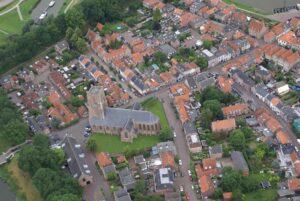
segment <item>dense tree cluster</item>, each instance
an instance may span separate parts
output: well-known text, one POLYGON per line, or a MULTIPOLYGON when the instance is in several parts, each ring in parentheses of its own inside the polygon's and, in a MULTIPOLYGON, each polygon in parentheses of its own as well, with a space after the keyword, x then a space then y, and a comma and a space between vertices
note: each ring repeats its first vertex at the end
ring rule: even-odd
POLYGON ((1 104, 0 111, 0 140, 3 140, 8 143, 12 145, 15 145, 24 142, 29 132, 28 126, 25 124, 20 113, 18 111, 17 113, 17 108, 9 99, 6 94, 3 90, 0 90, 0 106, 1 104))
POLYGON ((61 170, 60 166, 62 162, 62 156, 60 152, 53 151, 49 148, 49 144, 48 137, 44 135, 36 135, 33 140, 33 145, 25 147, 20 153, 18 160, 18 165, 20 169, 29 173, 32 177, 33 184, 37 187, 42 197, 46 201, 59 201, 63 200, 74 201, 80 201, 81 190, 79 186, 77 181, 72 178, 67 172, 61 170))
POLYGON ((196 99, 200 102, 202 106, 201 111, 201 116, 200 118, 201 126, 206 129, 209 129, 211 125, 211 122, 217 119, 221 119, 223 116, 221 108, 222 108, 222 104, 225 105, 231 104, 236 101, 236 97, 229 93, 225 93, 221 91, 215 87, 208 87, 200 94, 201 93, 196 94, 196 99))
POLYGON ((0 72, 4 72, 8 70, 12 67, 30 59, 44 49, 60 40, 65 36, 74 50, 80 53, 84 52, 87 48, 85 43, 84 36, 87 29, 87 25, 95 26, 95 24, 99 21, 103 23, 107 22, 111 22, 123 19, 125 17, 133 16, 136 12, 137 9, 141 7, 141 1, 137 0, 85 0, 80 4, 69 10, 66 15, 62 14, 54 18, 50 16, 38 25, 34 24, 32 20, 24 26, 22 35, 12 35, 7 42, 0 47, 0 65, 1 67, 0 72))

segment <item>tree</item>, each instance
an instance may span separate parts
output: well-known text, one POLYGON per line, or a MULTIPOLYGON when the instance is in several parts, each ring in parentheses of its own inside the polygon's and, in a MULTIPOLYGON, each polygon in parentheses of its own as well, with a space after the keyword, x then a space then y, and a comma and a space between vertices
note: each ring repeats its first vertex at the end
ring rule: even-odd
POLYGON ((74 29, 78 27, 79 29, 83 29, 82 28, 85 22, 84 19, 84 15, 82 10, 81 7, 77 6, 76 9, 70 9, 67 13, 65 17, 66 21, 68 27, 70 27, 74 29))
POLYGON ((195 63, 203 70, 207 68, 208 66, 208 61, 205 57, 201 56, 198 56, 196 59, 195 63))
POLYGON ((56 194, 52 195, 52 194, 48 196, 47 201, 81 201, 81 199, 76 195, 70 193, 68 194, 62 194, 64 195, 56 194))
POLYGON ((160 64, 161 64, 165 63, 168 59, 166 55, 162 52, 160 51, 158 51, 154 53, 153 58, 153 63, 160 64))
POLYGON ((237 120, 236 121, 237 127, 241 128, 239 127, 246 127, 246 120, 244 118, 239 117, 235 119, 237 120))
POLYGON ((252 129, 248 127, 245 127, 241 129, 244 134, 244 135, 246 139, 250 139, 253 135, 253 130, 252 129))
POLYGON ((243 151, 245 148, 246 142, 245 137, 242 131, 238 129, 237 129, 233 131, 232 131, 230 135, 229 141, 232 147, 236 150, 243 151))
POLYGON ((201 120, 201 126, 205 129, 209 129, 211 126, 211 122, 212 122, 214 117, 213 112, 208 109, 203 109, 201 113, 200 122, 201 120))
POLYGON ((47 136, 43 134, 37 134, 39 135, 35 135, 33 139, 33 145, 35 148, 42 149, 48 148, 50 143, 49 142, 48 136, 47 136))
POLYGON ((161 131, 160 136, 159 134, 160 141, 165 142, 163 141, 168 141, 173 139, 173 137, 170 129, 166 128, 163 128, 161 131))
POLYGON ((51 126, 55 128, 59 128, 60 124, 61 124, 61 120, 55 117, 54 116, 51 120, 51 126))
POLYGON ((95 139, 91 138, 89 138, 86 144, 86 147, 89 151, 94 152, 97 150, 97 144, 95 139))
POLYGON ((145 181, 142 179, 141 179, 137 181, 135 185, 134 191, 137 193, 143 193, 141 194, 145 193, 145 181))
POLYGON ((220 186, 221 186, 224 192, 231 192, 236 189, 239 189, 240 187, 241 182, 242 178, 241 174, 239 172, 235 171, 231 168, 224 168, 223 171, 223 176, 221 180, 220 186))
POLYGON ((28 126, 23 122, 19 121, 21 120, 15 119, 17 120, 13 120, 9 121, 6 125, 5 124, 3 130, 0 131, 1 134, 4 138, 6 140, 12 144, 16 145, 17 144, 24 142, 29 132, 28 126))
POLYGON ((255 191, 259 189, 260 187, 260 180, 261 180, 259 175, 249 175, 248 177, 244 177, 241 181, 242 192, 246 193, 255 191))
POLYGON ((117 176, 115 172, 109 172, 107 175, 107 179, 108 181, 112 181, 117 179, 117 176))
POLYGON ((222 115, 221 103, 217 100, 208 100, 203 103, 203 108, 206 109, 210 110, 212 112, 213 116, 213 118, 219 117, 223 116, 222 115))
POLYGON ((204 40, 203 43, 203 48, 206 49, 210 50, 212 47, 213 46, 213 42, 208 40, 204 40))
POLYGON ((162 18, 162 17, 161 13, 159 9, 155 9, 153 12, 153 22, 155 23, 159 23, 162 18))
POLYGON ((72 106, 75 107, 79 107, 83 105, 84 103, 83 99, 82 101, 78 96, 72 96, 70 101, 72 106))

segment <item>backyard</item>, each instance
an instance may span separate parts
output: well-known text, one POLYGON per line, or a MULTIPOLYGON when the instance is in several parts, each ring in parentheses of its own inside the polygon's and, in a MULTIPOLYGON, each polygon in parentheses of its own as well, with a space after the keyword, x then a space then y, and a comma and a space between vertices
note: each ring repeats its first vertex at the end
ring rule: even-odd
POLYGON ((105 151, 113 154, 117 153, 121 153, 125 151, 126 150, 139 150, 145 148, 151 147, 159 142, 159 137, 157 136, 139 136, 138 138, 134 139, 133 143, 131 143, 121 142, 120 138, 121 137, 116 135, 100 134, 96 133, 91 136, 92 137, 90 138, 95 140, 97 145, 97 152, 105 151))
POLYGON ((277 193, 275 189, 262 190, 261 188, 261 190, 255 191, 251 193, 245 194, 245 196, 244 201, 273 201, 277 199, 277 193))
MULTIPOLYGON (((158 136, 139 136, 138 138, 134 139, 133 143, 131 143, 121 142, 120 137, 121 136, 116 135, 112 135, 95 133, 90 137, 95 140, 97 145, 97 150, 96 152, 106 151, 112 153, 120 153, 125 151, 123 150, 139 150, 145 148, 149 148, 156 144, 160 141, 158 136)), ((150 97, 143 102, 141 103, 143 110, 146 110, 152 112, 157 115, 160 119, 163 130, 165 128, 169 129, 169 125, 166 117, 162 103, 156 98, 154 97, 150 97)))

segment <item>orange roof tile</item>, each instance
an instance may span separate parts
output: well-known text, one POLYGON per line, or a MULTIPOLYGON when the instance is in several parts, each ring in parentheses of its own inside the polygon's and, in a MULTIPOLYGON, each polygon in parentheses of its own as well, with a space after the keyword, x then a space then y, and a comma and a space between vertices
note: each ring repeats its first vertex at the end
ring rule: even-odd
POLYGON ((113 163, 109 155, 107 154, 109 153, 102 152, 98 154, 96 158, 97 158, 97 161, 100 167, 105 167, 111 165, 113 163))
POLYGON ((292 179, 288 180, 288 188, 291 190, 300 190, 300 179, 298 178, 294 178, 296 179, 292 179))
POLYGON ((201 189, 202 194, 203 193, 207 193, 211 191, 214 191, 214 187, 212 179, 209 176, 205 175, 203 176, 201 176, 199 180, 199 185, 201 189))
POLYGON ((231 201, 233 198, 233 193, 231 192, 227 192, 223 193, 223 200, 226 201, 231 201))
POLYGON ((226 116, 232 115, 237 113, 240 114, 245 114, 248 110, 248 104, 242 103, 238 103, 238 104, 227 106, 222 108, 223 114, 226 116))
POLYGON ((273 117, 269 117, 271 118, 266 122, 266 126, 271 132, 275 133, 278 129, 282 128, 281 124, 274 118, 273 117))
POLYGON ((161 155, 162 165, 164 167, 173 167, 171 168, 175 167, 175 161, 173 153, 169 151, 165 151, 167 152, 163 152, 161 155))
POLYGON ((286 144, 290 143, 290 142, 289 138, 287 134, 281 130, 280 130, 276 133, 276 137, 278 141, 282 144, 286 144))
POLYGON ((212 122, 212 126, 211 124, 212 130, 214 132, 226 131, 233 130, 235 127, 236 129, 236 124, 235 119, 226 119, 224 120, 220 120, 212 122))

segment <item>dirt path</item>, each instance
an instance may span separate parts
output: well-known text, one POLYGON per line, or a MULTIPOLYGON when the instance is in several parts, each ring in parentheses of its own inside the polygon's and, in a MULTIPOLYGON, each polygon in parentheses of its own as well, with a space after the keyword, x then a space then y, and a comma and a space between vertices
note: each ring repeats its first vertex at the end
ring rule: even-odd
POLYGON ((18 4, 17 7, 16 7, 19 18, 21 21, 24 21, 22 14, 20 10, 20 6, 18 4))
POLYGON ((10 12, 18 7, 19 7, 19 6, 23 1, 24 0, 20 0, 17 4, 9 9, 4 11, 0 13, 0 16, 4 15, 10 12))

